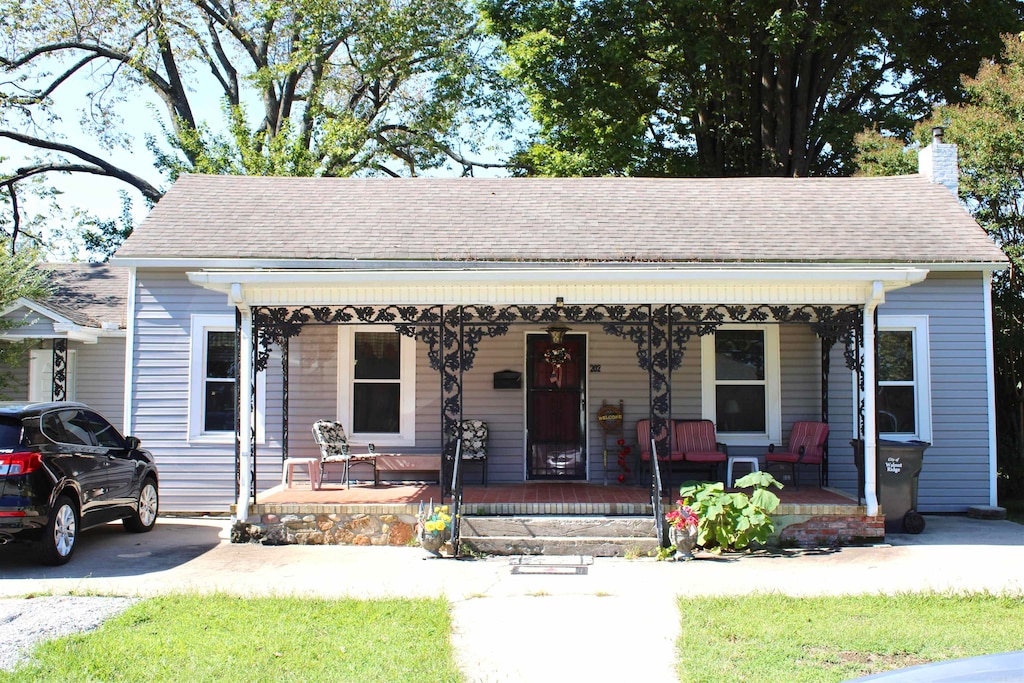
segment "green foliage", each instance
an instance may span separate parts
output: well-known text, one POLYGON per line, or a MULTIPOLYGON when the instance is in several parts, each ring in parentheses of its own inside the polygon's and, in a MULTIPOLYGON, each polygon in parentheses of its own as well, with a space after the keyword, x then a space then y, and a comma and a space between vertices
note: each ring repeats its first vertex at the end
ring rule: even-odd
POLYGON ((863 176, 888 176, 914 174, 918 172, 918 163, 916 149, 908 147, 903 140, 882 134, 877 129, 869 129, 855 135, 854 140, 856 175, 863 176))
POLYGON ((690 506, 699 518, 697 545, 707 548, 718 548, 722 550, 740 550, 754 543, 764 545, 775 528, 769 515, 780 503, 778 496, 768 489, 773 486, 781 489, 783 485, 766 472, 752 472, 737 481, 737 488, 754 488, 750 496, 742 492, 725 492, 723 482, 706 482, 686 484, 680 490, 681 504, 690 506))
MULTIPOLYGON (((325 176, 370 175, 417 175, 436 169, 469 174, 479 165, 500 165, 499 160, 481 158, 484 140, 506 135, 515 116, 516 96, 498 73, 493 42, 479 33, 477 13, 463 0, 293 0, 256 0, 224 6, 200 2, 140 4, 83 0, 70 4, 52 0, 0 1, 0 139, 13 136, 38 154, 37 164, 26 170, 14 159, 0 159, 0 183, 22 184, 39 175, 67 172, 112 176, 136 188, 151 203, 163 193, 138 173, 121 168, 95 149, 133 149, 138 137, 145 137, 158 169, 172 180, 182 173, 325 176), (153 116, 124 121, 127 102, 154 100, 153 116)), ((105 253, 124 230, 100 225, 100 247, 105 253)))
POLYGON ((184 596, 159 597, 137 604, 92 632, 63 638, 40 645, 32 661, 9 674, 0 671, 0 681, 282 681, 461 681, 448 637, 451 629, 447 603, 441 599, 356 599, 240 598, 226 595, 184 596))
POLYGON ((797 597, 775 594, 699 598, 691 595, 678 599, 682 632, 676 644, 679 680, 693 683, 726 681, 808 683, 834 683, 923 663, 1017 650, 1024 641, 1024 619, 1020 618, 1024 597, 980 594, 921 594, 797 597))
POLYGON ((539 130, 535 141, 520 148, 517 160, 527 173, 545 175, 804 175, 848 172, 854 134, 872 124, 905 134, 935 101, 958 101, 962 93, 958 76, 999 51, 999 32, 1022 27, 1021 4, 1004 0, 950 3, 943 0, 861 0, 843 3, 779 3, 766 0, 672 0, 483 0, 488 30, 502 41, 510 61, 507 74, 522 85, 539 130))

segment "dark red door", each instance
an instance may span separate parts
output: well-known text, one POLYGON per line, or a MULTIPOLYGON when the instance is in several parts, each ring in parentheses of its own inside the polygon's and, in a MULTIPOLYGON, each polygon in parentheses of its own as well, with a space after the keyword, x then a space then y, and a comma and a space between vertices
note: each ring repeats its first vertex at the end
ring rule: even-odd
POLYGON ((527 479, 561 479, 586 480, 586 469, 585 418, 586 337, 582 335, 566 335, 561 345, 554 345, 548 335, 532 335, 527 336, 527 426, 528 430, 527 479))

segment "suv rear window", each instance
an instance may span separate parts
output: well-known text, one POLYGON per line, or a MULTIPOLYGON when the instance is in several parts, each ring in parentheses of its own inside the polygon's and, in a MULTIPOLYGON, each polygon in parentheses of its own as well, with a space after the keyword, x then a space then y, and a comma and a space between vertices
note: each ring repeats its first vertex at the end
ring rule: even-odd
POLYGON ((17 449, 21 444, 22 428, 22 422, 15 418, 0 418, 0 449, 5 450, 17 449))

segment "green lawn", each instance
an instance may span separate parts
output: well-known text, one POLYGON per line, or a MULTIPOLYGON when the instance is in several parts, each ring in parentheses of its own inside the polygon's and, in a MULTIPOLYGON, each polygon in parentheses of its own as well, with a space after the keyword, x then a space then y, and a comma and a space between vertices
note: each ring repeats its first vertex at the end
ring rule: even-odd
POLYGON ((683 631, 678 643, 678 669, 680 680, 689 683, 730 681, 795 683, 809 681, 833 682, 923 663, 1021 649, 1024 642, 1024 597, 977 595, 960 596, 928 594, 904 596, 793 598, 775 595, 679 600, 683 631))
MULTIPOLYGON (((461 680, 449 642, 449 606, 443 599, 325 600, 188 595, 156 598, 137 604, 96 631, 52 641, 40 646, 33 661, 12 673, 0 673, 0 681, 144 681, 148 682, 319 681, 445 682, 461 680)), ((773 595, 721 598, 680 598, 682 626, 678 659, 679 678, 686 683, 732 681, 836 681, 921 663, 1019 649, 1024 641, 1024 598, 981 595, 954 596, 928 594, 804 599, 773 595)))
POLYGON ((449 642, 450 619, 446 600, 325 600, 188 595, 156 598, 139 603, 93 632, 52 641, 40 647, 33 662, 11 673, 0 672, 0 681, 128 681, 135 682, 182 681, 190 683, 233 681, 383 681, 461 681, 449 642))

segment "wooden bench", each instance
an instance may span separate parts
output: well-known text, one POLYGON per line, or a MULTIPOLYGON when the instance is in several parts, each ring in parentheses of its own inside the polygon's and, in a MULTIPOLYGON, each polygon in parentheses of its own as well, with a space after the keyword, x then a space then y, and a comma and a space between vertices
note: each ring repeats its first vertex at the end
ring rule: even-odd
POLYGON ((380 486, 380 472, 421 473, 430 472, 435 474, 435 479, 440 482, 441 459, 440 455, 412 455, 390 454, 378 454, 376 457, 375 486, 380 486))

